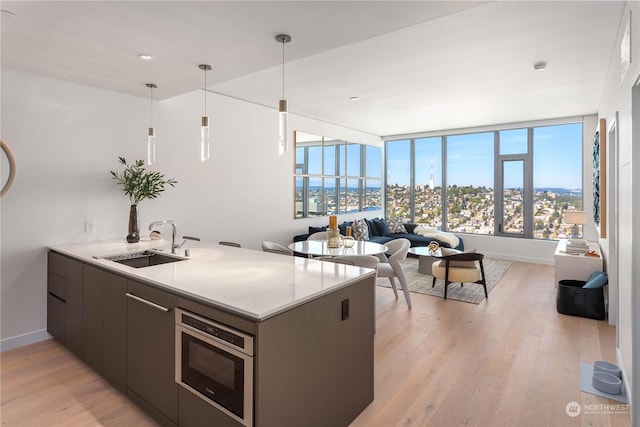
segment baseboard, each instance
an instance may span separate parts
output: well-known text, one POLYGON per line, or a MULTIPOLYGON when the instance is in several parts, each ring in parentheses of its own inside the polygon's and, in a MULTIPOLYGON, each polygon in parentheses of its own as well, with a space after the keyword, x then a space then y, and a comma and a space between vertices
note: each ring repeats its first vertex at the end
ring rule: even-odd
POLYGON ((52 338, 52 336, 44 329, 40 330, 17 336, 0 340, 0 351, 10 350, 11 349, 31 344, 37 342, 52 338))
POLYGON ((537 257, 532 257, 513 255, 502 253, 497 253, 482 251, 482 252, 486 258, 490 258, 497 259, 519 262, 535 264, 554 265, 554 259, 543 258, 537 257))
POLYGON ((632 398, 632 389, 631 384, 632 378, 629 376, 619 349, 617 346, 616 351, 616 359, 617 363, 621 370, 623 378, 623 384, 625 388, 625 392, 629 403, 629 412, 631 413, 633 409, 632 406, 633 399, 632 398))

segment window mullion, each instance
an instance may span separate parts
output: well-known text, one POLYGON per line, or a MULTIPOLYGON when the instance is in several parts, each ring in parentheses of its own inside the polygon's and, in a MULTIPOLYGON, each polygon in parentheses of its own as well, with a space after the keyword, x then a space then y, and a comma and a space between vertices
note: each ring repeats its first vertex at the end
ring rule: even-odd
POLYGON ((414 223, 415 221, 415 196, 416 198, 415 189, 415 153, 415 139, 411 139, 410 142, 410 203, 409 214, 410 212, 409 222, 414 223))

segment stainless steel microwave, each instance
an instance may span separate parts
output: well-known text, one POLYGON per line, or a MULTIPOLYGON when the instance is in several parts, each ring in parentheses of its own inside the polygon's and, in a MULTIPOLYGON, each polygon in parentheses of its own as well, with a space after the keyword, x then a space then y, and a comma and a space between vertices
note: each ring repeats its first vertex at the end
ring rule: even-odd
POLYGON ((253 426, 254 338, 249 335, 195 314, 176 308, 176 382, 180 385, 206 401, 245 426, 253 426))

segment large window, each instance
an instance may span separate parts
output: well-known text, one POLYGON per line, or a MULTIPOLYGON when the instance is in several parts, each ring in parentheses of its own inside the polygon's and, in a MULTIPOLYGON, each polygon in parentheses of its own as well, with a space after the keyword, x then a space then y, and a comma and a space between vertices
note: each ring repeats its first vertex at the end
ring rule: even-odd
POLYGON ((577 230, 572 230, 573 226, 563 223, 563 214, 565 210, 583 210, 582 165, 582 123, 533 128, 533 172, 534 234, 535 238, 552 239, 569 237, 573 234, 579 234, 577 230))
POLYGON ((446 198, 446 221, 449 231, 483 234, 492 234, 494 226, 493 204, 494 172, 494 133, 476 133, 446 137, 446 181, 447 185, 446 198))
POLYGON ((386 141, 386 215, 444 230, 456 232, 545 239, 565 238, 574 230, 562 221, 564 210, 582 210, 582 122, 569 124, 516 128, 477 133, 446 135, 434 137, 386 141))
POLYGON ((295 218, 302 218, 356 212, 368 210, 382 209, 382 149, 378 147, 339 140, 295 131, 296 157, 295 172, 295 218))
POLYGON ((428 138, 416 139, 414 143, 415 160, 415 169, 414 196, 415 204, 414 209, 415 215, 415 221, 436 228, 442 227, 442 141, 440 137, 428 138))
POLYGON ((406 221, 412 220, 412 211, 413 199, 411 191, 411 172, 412 158, 410 149, 411 145, 411 141, 407 140, 402 140, 386 144, 386 169, 387 173, 386 186, 386 208, 387 216, 399 217, 406 221))

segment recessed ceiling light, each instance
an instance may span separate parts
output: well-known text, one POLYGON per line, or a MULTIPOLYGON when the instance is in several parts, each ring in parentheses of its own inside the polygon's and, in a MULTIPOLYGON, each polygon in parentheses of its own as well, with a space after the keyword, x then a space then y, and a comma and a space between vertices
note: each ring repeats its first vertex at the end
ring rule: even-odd
POLYGON ((542 71, 546 70, 547 64, 546 62, 542 61, 540 62, 534 63, 533 68, 537 71, 542 71))
POLYGON ((361 99, 357 96, 352 96, 348 99, 351 101, 358 101, 361 99))
POLYGON ((16 14, 8 10, 1 9, 0 12, 1 16, 5 17, 9 17, 14 18, 17 16, 16 14))
POLYGON ((140 54, 139 53, 138 58, 145 61, 150 61, 154 59, 154 57, 152 55, 148 54, 140 54))

